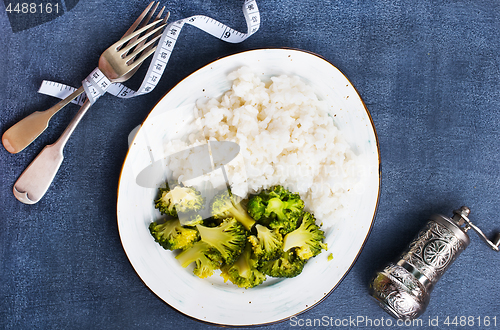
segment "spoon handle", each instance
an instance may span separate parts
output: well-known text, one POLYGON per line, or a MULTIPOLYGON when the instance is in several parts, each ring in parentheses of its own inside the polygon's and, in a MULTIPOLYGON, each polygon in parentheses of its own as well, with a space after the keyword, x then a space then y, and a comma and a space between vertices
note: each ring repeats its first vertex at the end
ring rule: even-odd
POLYGON ((66 143, 81 119, 89 108, 92 103, 87 99, 58 140, 54 143, 45 147, 18 178, 13 188, 13 193, 18 200, 26 204, 33 204, 38 202, 44 195, 50 186, 64 158, 63 154, 63 150, 66 143))
POLYGON ((52 107, 44 111, 37 111, 29 115, 18 122, 8 129, 2 136, 2 142, 6 150, 12 153, 17 153, 23 150, 35 140, 47 127, 52 116, 77 97, 84 92, 83 86, 75 91, 64 99, 60 101, 52 107))

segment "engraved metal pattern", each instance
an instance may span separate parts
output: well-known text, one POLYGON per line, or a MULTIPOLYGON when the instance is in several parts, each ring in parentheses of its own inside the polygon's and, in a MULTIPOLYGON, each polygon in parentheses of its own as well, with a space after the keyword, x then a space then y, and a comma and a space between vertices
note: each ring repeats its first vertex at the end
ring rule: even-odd
POLYGON ((388 313, 399 319, 414 319, 423 314, 430 300, 430 293, 436 283, 462 251, 469 245, 469 237, 453 220, 436 214, 427 223, 396 263, 391 263, 382 271, 378 273, 370 285, 371 294, 388 313))
POLYGON ((417 317, 418 308, 419 306, 411 299, 409 299, 410 295, 405 292, 400 292, 394 291, 389 294, 386 300, 391 307, 399 313, 400 317, 404 319, 407 318, 411 319, 417 317))
POLYGON ((373 282, 372 295, 386 311, 397 318, 406 319, 412 319, 417 317, 423 313, 428 302, 428 295, 425 288, 412 274, 402 267, 394 264, 390 264, 379 274, 373 282))
POLYGON ((440 269, 446 266, 449 262, 451 258, 451 251, 450 247, 446 241, 440 239, 436 239, 427 243, 424 248, 422 256, 424 261, 428 264, 432 266, 437 269, 440 269))
POLYGON ((424 289, 422 285, 414 276, 401 266, 395 265, 387 269, 389 270, 387 273, 402 284, 406 290, 410 292, 416 296, 422 296, 424 289))
POLYGON ((428 278, 432 284, 435 284, 444 273, 449 266, 467 246, 459 239, 446 227, 434 221, 429 221, 426 226, 420 232, 415 240, 411 242, 408 251, 403 254, 402 259, 412 265, 428 278))

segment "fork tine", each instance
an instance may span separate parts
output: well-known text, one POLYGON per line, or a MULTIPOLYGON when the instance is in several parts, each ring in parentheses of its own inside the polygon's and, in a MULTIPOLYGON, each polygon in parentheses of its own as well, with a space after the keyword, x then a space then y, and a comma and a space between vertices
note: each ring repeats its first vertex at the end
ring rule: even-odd
POLYGON ((159 20, 161 17, 165 9, 165 6, 163 7, 162 8, 156 17, 155 20, 159 20))
MULTIPOLYGON (((152 15, 156 10, 159 4, 159 2, 155 7, 153 11, 148 16, 143 23, 140 28, 141 28, 147 25, 150 20, 152 15)), ((164 6, 157 15, 154 20, 155 21, 156 21, 160 20, 163 13, 165 9, 165 6, 164 6)), ((132 39, 127 43, 130 44, 134 42, 138 39, 139 36, 136 37, 132 39)), ((164 18, 162 23, 164 23, 166 22, 168 18, 170 13, 168 12, 166 17, 164 18)), ((146 41, 145 39, 143 42, 138 44, 136 47, 139 47, 143 45, 146 41)), ((161 32, 157 32, 157 34, 159 33, 161 32)), ((149 32, 149 29, 148 31, 145 32, 149 32)))
MULTIPOLYGON (((146 40, 145 38, 143 41, 138 44, 135 48, 136 49, 142 48, 141 49, 142 51, 146 53, 150 51, 154 45, 154 42, 149 42, 147 46, 141 47, 145 44, 146 40)), ((162 25, 168 21, 170 14, 168 11, 162 21, 162 25)), ((161 35, 162 31, 158 30, 152 37, 152 39, 157 39, 157 37, 161 35)), ((155 19, 155 20, 159 20, 165 9, 165 7, 164 6, 155 19)), ((134 52, 136 54, 129 54, 128 57, 132 56, 136 56, 141 52, 135 52, 135 49, 134 52)), ((126 62, 130 64, 133 59, 131 59, 126 62)), ((131 42, 134 40, 133 38, 131 42)))
POLYGON ((146 26, 122 38, 113 44, 110 48, 118 50, 120 46, 124 45, 132 39, 146 31, 150 28, 161 22, 159 21, 154 21, 146 26))
MULTIPOLYGON (((159 5, 159 1, 154 7, 152 10, 150 10, 146 17, 142 19, 142 22, 138 29, 140 29, 149 24, 151 18, 156 11, 159 5)), ((129 42, 134 42, 136 39, 137 41, 138 36, 135 36, 137 37, 131 39, 129 42)), ((160 11, 159 16, 162 13, 165 7, 162 7, 164 8, 160 11)), ((153 2, 147 7, 151 7, 151 5, 155 2, 153 2)), ((158 18, 158 14, 156 19, 155 17, 155 20, 159 19, 158 18)), ((134 31, 130 31, 130 33, 132 32, 134 31)), ((145 14, 145 12, 142 13, 145 14)), ((122 48, 124 46, 123 44, 122 48)), ((143 16, 145 15, 140 15, 143 16)))
MULTIPOLYGON (((161 23, 164 24, 168 21, 170 14, 170 12, 167 12, 167 13, 163 19, 161 23)), ((156 18, 156 20, 159 20, 165 8, 164 6, 156 18)), ((162 32, 159 30, 154 34, 152 38, 155 38, 161 34, 162 32)), ((138 47, 142 46, 144 44, 145 40, 140 44, 139 43, 138 47)))
POLYGON ((146 25, 147 25, 147 24, 150 20, 154 13, 157 9, 159 5, 159 3, 158 1, 152 10, 151 10, 144 21, 143 25, 141 25, 141 28, 146 25))
MULTIPOLYGON (((168 20, 170 16, 170 12, 167 12, 167 13, 163 19, 162 22, 162 24, 165 24, 168 20)), ((161 16, 161 15, 165 9, 165 8, 164 6, 156 18, 156 20, 159 20, 161 16)))
POLYGON ((144 51, 144 49, 148 49, 146 53, 150 53, 149 52, 154 44, 160 37, 160 35, 157 36, 153 38, 145 44, 137 47, 132 53, 124 58, 125 61, 126 59, 126 64, 130 66, 132 62, 137 61, 141 62, 143 61, 142 57, 144 56, 139 57, 139 59, 135 59, 140 53, 144 51))
MULTIPOLYGON (((123 38, 132 33, 139 25, 143 19, 147 14, 150 10, 154 3, 154 1, 152 1, 141 14, 125 33, 122 38, 123 38)), ((156 8, 155 9, 156 11, 156 8)))
POLYGON ((151 28, 150 27, 154 26, 159 23, 161 23, 161 21, 156 21, 126 37, 127 40, 123 40, 118 41, 119 45, 131 39, 147 30, 149 31, 139 39, 133 42, 134 43, 128 43, 126 47, 120 50, 122 56, 123 56, 129 52, 132 48, 136 46, 144 40, 145 40, 158 31, 162 29, 167 25, 163 24, 153 30, 149 30, 151 28))
POLYGON ((129 70, 133 70, 134 69, 138 66, 142 64, 145 60, 155 52, 157 48, 157 46, 147 50, 143 53, 142 53, 138 59, 133 59, 133 63, 132 61, 129 65, 128 63, 129 69, 129 70))

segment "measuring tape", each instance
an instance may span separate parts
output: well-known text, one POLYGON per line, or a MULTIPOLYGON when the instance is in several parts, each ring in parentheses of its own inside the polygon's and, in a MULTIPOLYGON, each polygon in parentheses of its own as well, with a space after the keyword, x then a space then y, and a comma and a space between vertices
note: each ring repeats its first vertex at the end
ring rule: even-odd
MULTIPOLYGON (((260 14, 257 5, 256 0, 244 0, 243 11, 247 26, 247 33, 241 33, 209 17, 201 15, 197 15, 176 21, 167 25, 159 41, 157 49, 154 54, 152 60, 145 77, 137 92, 119 83, 113 83, 97 68, 81 83, 86 92, 71 102, 82 105, 87 96, 91 103, 93 103, 106 92, 121 98, 129 98, 148 93, 154 89, 159 81, 166 67, 179 35, 185 24, 194 26, 204 31, 221 40, 231 43, 238 43, 244 41, 258 30, 260 26, 260 14)), ((38 92, 47 95, 63 99, 77 89, 60 83, 44 80, 41 85, 38 92)))

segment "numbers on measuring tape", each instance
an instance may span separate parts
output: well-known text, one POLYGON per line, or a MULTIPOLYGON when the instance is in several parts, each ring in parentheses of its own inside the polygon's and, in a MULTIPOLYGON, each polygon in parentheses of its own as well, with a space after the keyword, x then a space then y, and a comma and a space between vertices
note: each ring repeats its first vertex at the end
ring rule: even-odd
POLYGON ((31 3, 7 3, 5 11, 10 14, 44 14, 59 13, 59 3, 47 3, 43 4, 31 3))
POLYGON ((171 28, 169 32, 170 35, 172 36, 176 36, 177 34, 177 29, 175 28, 171 28))

